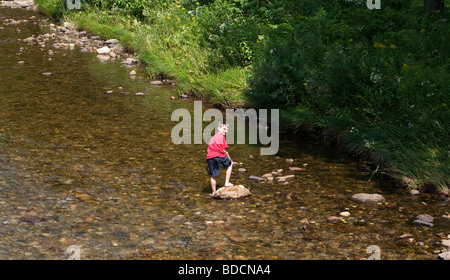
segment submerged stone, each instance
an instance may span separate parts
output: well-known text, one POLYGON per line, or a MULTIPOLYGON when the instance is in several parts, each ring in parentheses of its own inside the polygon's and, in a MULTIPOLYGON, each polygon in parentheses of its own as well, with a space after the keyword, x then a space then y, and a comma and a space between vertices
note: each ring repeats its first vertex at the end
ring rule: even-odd
POLYGON ((282 182, 293 179, 294 177, 295 179, 295 175, 288 175, 284 176, 281 176, 276 178, 276 179, 278 182, 282 182))
POLYGON ((162 85, 162 81, 156 80, 155 81, 151 81, 150 84, 151 85, 162 85))
POLYGON ((252 175, 250 177, 249 175, 249 180, 254 180, 259 181, 257 182, 263 181, 266 179, 258 176, 252 175))
POLYGON ((421 215, 418 215, 416 219, 416 220, 413 221, 414 224, 427 227, 433 227, 433 222, 434 218, 431 215, 425 214, 421 215))
POLYGON ((98 54, 100 55, 97 55, 98 60, 101 62, 106 62, 110 60, 110 56, 108 55, 98 54))
POLYGON ((385 200, 385 199, 382 195, 378 194, 370 194, 364 193, 360 193, 352 196, 352 199, 359 202, 384 202, 385 200))
POLYGON ((295 172, 296 171, 306 171, 306 169, 298 167, 289 167, 289 171, 295 172))

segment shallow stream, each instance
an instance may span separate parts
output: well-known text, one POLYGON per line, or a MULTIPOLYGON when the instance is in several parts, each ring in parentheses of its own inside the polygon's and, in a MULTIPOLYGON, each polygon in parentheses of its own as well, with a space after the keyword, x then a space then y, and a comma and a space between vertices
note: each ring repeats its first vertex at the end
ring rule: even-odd
MULTIPOLYGON (((171 140, 171 131, 176 123, 170 120, 174 109, 184 108, 193 113, 193 99, 178 98, 175 87, 170 85, 152 86, 140 67, 126 68, 118 61, 100 62, 93 53, 82 53, 79 48, 54 50, 49 43, 45 47, 17 40, 48 33, 49 19, 30 11, 0 7, 0 259, 68 259, 68 246, 77 245, 81 259, 364 259, 371 257, 369 246, 375 245, 382 259, 437 259, 436 251, 444 249, 439 241, 450 233, 450 222, 441 217, 448 211, 448 202, 438 196, 422 193, 416 196, 407 195, 405 190, 386 180, 371 179, 364 165, 324 145, 293 136, 281 135, 279 154, 272 156, 261 156, 257 145, 232 145, 230 152, 233 160, 244 164, 234 168, 231 182, 249 187, 253 196, 234 200, 218 200, 210 198, 209 178, 205 169, 206 145, 174 145, 171 140), (283 175, 296 174, 295 178, 285 185, 274 182, 255 182, 248 179, 250 175, 259 176, 283 168, 283 175), (364 204, 350 200, 355 193, 379 193, 387 199, 384 203, 364 204), (435 218, 432 229, 415 225, 411 223, 418 214, 429 214, 435 218), (289 172, 291 166, 305 168, 300 172, 289 172), (130 78, 129 73, 133 69, 138 73, 135 79, 130 78), (26 20, 14 25, 7 19, 26 20), (340 216, 340 212, 350 212, 350 217, 340 216), (291 165, 284 162, 288 158, 295 160, 291 165), (135 92, 143 92, 144 96, 134 96, 135 92), (332 222, 330 216, 341 217, 332 222), (238 172, 238 168, 245 168, 246 172, 238 172)), ((219 184, 225 179, 222 171, 219 184)))

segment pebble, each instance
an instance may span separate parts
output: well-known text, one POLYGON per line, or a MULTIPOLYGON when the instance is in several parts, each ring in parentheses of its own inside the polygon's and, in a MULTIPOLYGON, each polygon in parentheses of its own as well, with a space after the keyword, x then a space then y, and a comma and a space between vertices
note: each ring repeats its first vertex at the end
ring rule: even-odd
POLYGON ((139 61, 136 59, 132 57, 127 57, 126 59, 122 61, 122 63, 128 65, 128 66, 134 63, 138 63, 139 61))
POLYGON ((42 76, 50 76, 53 74, 50 72, 46 72, 42 73, 42 76))
POLYGON ((25 215, 19 219, 21 220, 19 221, 27 222, 33 224, 41 222, 42 220, 41 218, 37 216, 31 215, 25 214, 27 215, 25 215))
POLYGON ((342 218, 335 216, 331 216, 327 218, 327 222, 330 223, 336 223, 342 221, 342 218))
POLYGON ((185 216, 180 214, 181 215, 177 215, 172 218, 173 221, 180 221, 185 219, 185 216))
POLYGON ((117 39, 111 39, 107 40, 103 43, 108 45, 115 44, 119 43, 119 40, 117 39))
POLYGON ((91 196, 89 194, 85 193, 76 193, 74 194, 75 198, 76 198, 81 201, 85 202, 91 200, 91 196))
POLYGON ((258 181, 258 182, 266 180, 262 177, 256 176, 254 175, 253 175, 249 176, 250 181, 251 180, 255 180, 258 181))
POLYGON ((98 58, 100 62, 105 62, 109 61, 111 57, 108 55, 100 54, 96 56, 98 57, 96 58, 98 58))
POLYGON ((106 46, 104 47, 103 47, 99 49, 96 50, 97 54, 101 55, 105 55, 110 53, 111 51, 112 50, 108 47, 106 46))
POLYGON ((131 76, 135 76, 137 74, 135 70, 133 70, 128 74, 131 76))
POLYGON ((356 201, 365 203, 366 202, 384 202, 385 200, 385 199, 382 195, 378 194, 370 194, 364 193, 360 193, 352 196, 351 198, 356 201))
POLYGON ((243 237, 237 236, 232 236, 228 238, 233 242, 238 243, 240 243, 247 242, 248 240, 248 239, 243 237))
POLYGON ((214 224, 214 222, 212 221, 205 221, 204 224, 207 228, 213 226, 214 224))
POLYGON ((363 219, 359 219, 353 223, 358 226, 363 226, 367 225, 367 222, 363 219))
POLYGON ((420 194, 421 193, 417 190, 409 190, 407 193, 412 196, 420 194))
POLYGON ((276 179, 278 182, 282 182, 296 178, 295 177, 295 175, 287 175, 285 176, 281 176, 276 178, 276 179))
POLYGON ((135 96, 144 96, 144 93, 142 92, 137 92, 139 93, 135 93, 135 96))
POLYGON ((342 211, 344 212, 340 212, 340 216, 347 217, 349 217, 351 215, 350 212, 346 211, 342 211))
POLYGON ((289 171, 295 172, 296 171, 306 171, 306 169, 298 167, 289 167, 289 171))

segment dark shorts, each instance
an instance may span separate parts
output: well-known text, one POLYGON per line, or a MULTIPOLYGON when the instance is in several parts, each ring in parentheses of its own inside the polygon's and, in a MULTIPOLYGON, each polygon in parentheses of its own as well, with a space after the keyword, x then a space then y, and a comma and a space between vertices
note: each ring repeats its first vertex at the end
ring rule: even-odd
POLYGON ((219 166, 224 169, 227 169, 232 163, 232 161, 227 157, 215 157, 213 158, 207 159, 208 166, 206 168, 207 171, 210 176, 215 177, 220 175, 220 173, 219 166))

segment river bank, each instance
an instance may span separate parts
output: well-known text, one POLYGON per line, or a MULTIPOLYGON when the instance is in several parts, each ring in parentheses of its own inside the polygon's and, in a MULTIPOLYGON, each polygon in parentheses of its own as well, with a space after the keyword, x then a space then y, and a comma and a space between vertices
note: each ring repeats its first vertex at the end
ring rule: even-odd
POLYGON ((21 8, 29 10, 38 11, 38 7, 37 6, 34 2, 33 0, 27 0, 15 1, 11 1, 7 0, 9 1, 1 1, 0 3, 0 7, 20 8, 21 8))
MULTIPOLYGON (((152 78, 175 80, 179 95, 191 95, 207 100, 216 106, 223 108, 247 107, 256 106, 255 102, 250 102, 248 93, 249 87, 248 80, 254 78, 251 65, 244 67, 231 67, 219 72, 209 72, 208 54, 194 44, 195 40, 191 37, 195 29, 199 33, 204 31, 198 22, 193 22, 193 13, 198 13, 200 6, 193 9, 187 18, 165 11, 158 10, 158 21, 153 27, 138 20, 133 16, 118 14, 114 15, 106 10, 97 10, 86 7, 81 11, 67 11, 47 1, 41 3, 37 1, 41 10, 50 15, 71 23, 78 28, 107 39, 119 39, 122 46, 136 52, 136 56, 145 67, 148 75, 152 78), (189 19, 190 25, 182 24, 189 19)), ((367 115, 353 116, 362 111, 373 111, 356 104, 350 113, 339 109, 331 104, 326 113, 320 111, 310 112, 302 108, 285 108, 279 107, 282 120, 282 128, 285 132, 305 135, 327 142, 333 142, 339 148, 367 162, 372 167, 368 171, 378 175, 392 177, 405 188, 429 191, 436 191, 448 195, 448 158, 441 143, 445 135, 440 119, 436 119, 438 130, 427 141, 417 138, 424 132, 418 123, 411 121, 406 125, 399 121, 397 115, 390 116, 380 112, 375 113, 377 122, 366 120, 367 115), (383 124, 379 122, 379 118, 386 118, 383 124)), ((169 11, 183 11, 184 7, 180 6, 169 11)), ((259 36, 258 41, 263 44, 265 36, 259 36)), ((363 96, 359 94, 357 99, 363 102, 363 96)), ((445 109, 444 104, 435 110, 445 109)))

